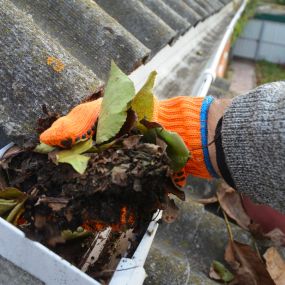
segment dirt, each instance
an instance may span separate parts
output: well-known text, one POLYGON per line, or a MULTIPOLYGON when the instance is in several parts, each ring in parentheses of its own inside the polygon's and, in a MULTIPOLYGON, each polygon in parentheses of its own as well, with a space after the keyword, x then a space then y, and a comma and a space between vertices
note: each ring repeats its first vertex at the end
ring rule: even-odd
MULTIPOLYGON (((170 162, 165 151, 160 146, 146 142, 142 136, 135 134, 131 134, 119 140, 111 147, 99 153, 89 153, 90 158, 87 170, 83 175, 78 174, 69 164, 54 164, 51 159, 51 155, 41 154, 28 150, 14 153, 2 163, 3 172, 8 186, 17 188, 26 193, 28 197, 18 226, 25 232, 28 237, 44 244, 73 264, 80 267, 82 263, 84 254, 88 251, 97 234, 107 228, 111 227, 111 233, 105 246, 96 263, 88 268, 88 272, 91 276, 96 277, 109 278, 113 268, 106 267, 115 254, 118 261, 120 257, 117 242, 129 230, 133 231, 131 245, 127 254, 132 254, 157 209, 177 208, 167 194, 174 193, 181 197, 181 193, 173 185, 171 178, 170 162), (77 236, 66 240, 61 233, 67 230, 76 232, 77 236), (109 272, 106 277, 104 277, 104 272, 109 272), (84 234, 79 234, 84 230, 84 234)), ((116 266, 116 262, 112 262, 112 266, 116 266)))

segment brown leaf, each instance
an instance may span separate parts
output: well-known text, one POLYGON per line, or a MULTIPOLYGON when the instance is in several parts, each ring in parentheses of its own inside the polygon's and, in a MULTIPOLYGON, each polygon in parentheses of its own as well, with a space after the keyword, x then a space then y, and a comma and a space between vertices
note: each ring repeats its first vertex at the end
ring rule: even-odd
POLYGON ((44 203, 42 204, 47 204, 49 208, 50 208, 54 211, 57 212, 66 207, 69 201, 70 200, 66 198, 52 197, 43 197, 38 200, 38 204, 44 203))
POLYGON ((113 183, 120 186, 127 186, 127 182, 128 177, 127 172, 129 168, 129 164, 123 164, 119 166, 115 166, 112 170, 111 176, 112 178, 112 183, 113 183))
POLYGON ((156 122, 151 122, 144 119, 143 119, 139 122, 146 127, 148 129, 159 128, 163 128, 162 125, 156 122))
POLYGON ((206 205, 218 202, 218 200, 217 196, 212 196, 214 197, 204 198, 198 199, 194 199, 194 201, 201 204, 206 205))
POLYGON ((116 136, 116 138, 119 138, 128 133, 132 130, 134 126, 136 121, 137 121, 137 116, 135 112, 131 109, 130 108, 127 112, 127 117, 125 122, 119 132, 116 136))
POLYGON ((261 225, 253 223, 249 225, 249 230, 250 232, 256 240, 271 240, 274 246, 284 246, 285 244, 285 234, 279 228, 275 228, 275 229, 267 233, 265 233, 261 225))
POLYGON ((145 143, 143 144, 139 144, 136 148, 136 150, 138 150, 149 153, 155 155, 159 153, 162 153, 162 149, 157 145, 156 145, 149 143, 145 143))
POLYGON ((127 138, 123 140, 123 146, 128 149, 132 149, 133 148, 137 145, 138 145, 139 141, 141 140, 142 136, 138 135, 133 135, 135 136, 130 136, 127 138))
POLYGON ((47 217, 43 215, 37 214, 35 214, 34 221, 34 225, 37 229, 41 229, 44 228, 45 224, 46 226, 47 221, 47 217))
POLYGON ((266 251, 264 255, 263 255, 266 261, 266 266, 269 273, 276 285, 284 285, 285 283, 285 262, 283 258, 280 255, 277 249, 273 247, 271 247, 266 251))
POLYGON ((215 270, 213 266, 214 265, 211 265, 209 273, 209 277, 214 280, 218 281, 222 281, 221 277, 219 275, 215 270))
POLYGON ((2 158, 4 161, 4 159, 8 159, 14 156, 15 156, 20 153, 24 151, 25 150, 17 146, 12 146, 14 147, 9 148, 5 153, 2 158))
POLYGON ((285 246, 285 236, 284 232, 277 228, 264 235, 264 236, 269 239, 272 240, 275 246, 285 246))
POLYGON ((156 145, 160 146, 160 148, 161 148, 163 152, 165 152, 167 148, 167 144, 161 139, 157 137, 156 138, 156 145))
POLYGON ((265 265, 260 259, 257 254, 250 246, 240 243, 236 241, 229 241, 225 253, 225 259, 229 264, 233 270, 236 275, 234 280, 229 284, 234 285, 234 284, 238 285, 274 285, 274 283, 266 269, 265 265))
POLYGON ((247 229, 251 222, 242 205, 242 201, 240 195, 232 188, 225 183, 222 183, 220 187, 217 192, 218 202, 219 200, 220 205, 227 215, 238 223, 242 228, 247 229))
POLYGON ((185 201, 185 195, 184 191, 183 191, 175 185, 171 179, 169 177, 164 185, 165 189, 167 193, 172 194, 179 198, 181 201, 185 201))
POLYGON ((166 222, 167 223, 173 223, 177 218, 179 213, 179 209, 175 204, 173 199, 168 199, 166 207, 163 212, 162 216, 162 220, 166 222))

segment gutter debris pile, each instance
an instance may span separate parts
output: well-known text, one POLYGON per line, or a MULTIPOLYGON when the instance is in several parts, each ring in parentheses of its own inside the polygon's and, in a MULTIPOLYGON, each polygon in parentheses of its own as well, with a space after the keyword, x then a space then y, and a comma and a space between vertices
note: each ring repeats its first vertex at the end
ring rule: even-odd
MULTIPOLYGON (((129 79, 113 62, 107 83, 95 134, 92 138, 80 141, 72 147, 66 149, 40 144, 27 147, 15 147, 9 150, 0 161, 0 216, 18 227, 30 238, 44 244, 94 277, 102 277, 104 270, 110 272, 117 266, 113 261, 111 268, 106 266, 115 252, 114 246, 123 235, 132 241, 127 252, 122 252, 118 255, 131 255, 155 213, 158 209, 164 210, 163 220, 172 222, 177 215, 178 210, 169 194, 173 194, 183 200, 185 194, 173 184, 172 177, 173 173, 182 169, 189 158, 189 151, 178 134, 166 131, 159 124, 151 122, 154 108, 154 98, 152 93, 156 72, 151 73, 144 87, 136 94, 133 84, 129 79), (91 266, 86 266, 88 255, 100 234, 108 231, 108 241, 91 266)), ((49 127, 57 116, 50 116, 40 121, 42 131, 49 127)))

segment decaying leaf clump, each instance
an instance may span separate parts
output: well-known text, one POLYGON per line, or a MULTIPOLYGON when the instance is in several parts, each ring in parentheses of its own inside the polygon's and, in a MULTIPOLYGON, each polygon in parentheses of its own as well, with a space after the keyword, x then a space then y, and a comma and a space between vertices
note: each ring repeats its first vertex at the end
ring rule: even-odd
POLYGON ((171 173, 169 166, 169 160, 162 148, 156 145, 144 142, 141 135, 132 135, 117 142, 114 146, 99 153, 88 153, 89 160, 87 169, 83 175, 78 173, 68 164, 55 164, 45 155, 29 151, 25 151, 9 159, 5 167, 5 172, 9 180, 9 185, 22 190, 27 196, 23 218, 27 224, 24 228, 38 240, 51 244, 64 241, 61 234, 65 230, 73 231, 82 225, 91 230, 98 231, 107 226, 112 226, 115 231, 123 230, 142 226, 149 222, 155 210, 165 208, 168 202, 168 189, 174 186, 165 187, 166 183, 172 183, 169 177, 171 173), (122 211, 127 211, 123 215, 122 211))
MULTIPOLYGON (((154 109, 154 97, 152 93, 156 72, 151 73, 147 81, 136 95, 133 82, 112 62, 109 80, 106 85, 99 116, 88 136, 75 141, 71 138, 57 146, 46 145, 42 143, 26 148, 22 146, 8 152, 0 161, 0 184, 0 216, 19 227, 32 239, 39 241, 52 248, 62 256, 92 276, 97 276, 106 270, 110 273, 116 266, 117 262, 113 257, 115 252, 126 255, 131 253, 135 246, 122 245, 122 250, 116 250, 124 234, 126 239, 136 243, 135 239, 142 237, 156 210, 164 210, 163 219, 167 222, 173 222, 177 216, 178 208, 168 194, 173 194, 183 200, 185 194, 173 184, 173 173, 181 170, 185 165, 189 157, 189 151, 178 134, 170 132, 152 120, 154 109), (101 235, 108 241, 96 259, 96 265, 92 251, 101 235)), ((58 116, 45 110, 47 118, 39 120, 39 129, 42 133, 58 116)))

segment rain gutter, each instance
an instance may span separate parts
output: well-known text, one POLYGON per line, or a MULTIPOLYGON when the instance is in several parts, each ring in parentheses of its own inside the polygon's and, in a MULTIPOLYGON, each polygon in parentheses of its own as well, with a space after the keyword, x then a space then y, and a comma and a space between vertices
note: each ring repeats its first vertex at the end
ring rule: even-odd
POLYGON ((221 57, 228 42, 233 32, 235 27, 243 12, 246 6, 247 2, 247 0, 243 0, 242 4, 238 10, 234 17, 228 26, 224 35, 215 53, 210 60, 207 67, 201 75, 197 81, 193 89, 193 94, 198 97, 204 97, 207 95, 210 88, 211 84, 215 81, 217 73, 217 69, 220 62, 221 57))

